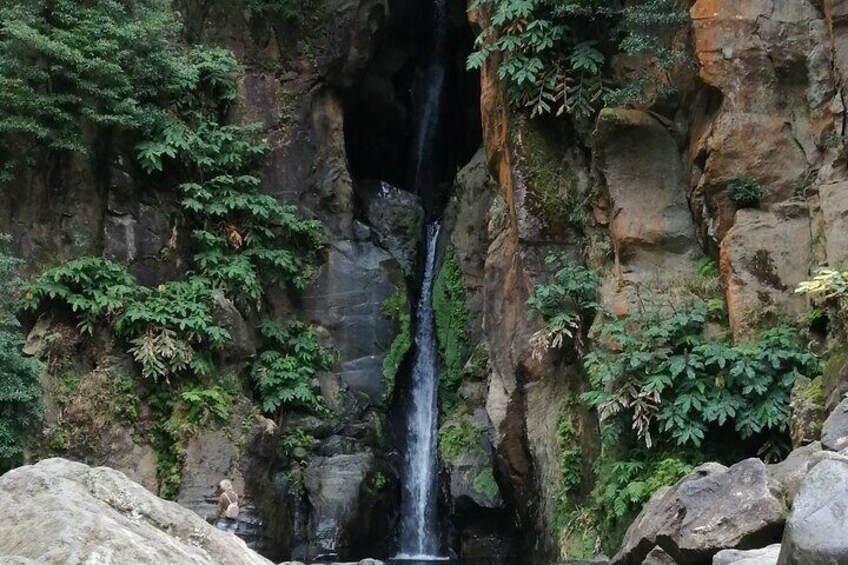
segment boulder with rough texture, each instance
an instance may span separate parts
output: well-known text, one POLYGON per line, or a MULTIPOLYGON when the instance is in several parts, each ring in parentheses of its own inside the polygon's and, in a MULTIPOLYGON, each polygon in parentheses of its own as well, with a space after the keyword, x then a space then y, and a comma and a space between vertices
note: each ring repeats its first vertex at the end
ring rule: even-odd
POLYGON ((730 326, 735 338, 748 339, 759 329, 779 319, 801 320, 807 311, 806 299, 791 292, 800 282, 807 279, 811 260, 811 244, 808 211, 803 203, 792 202, 776 205, 773 212, 745 209, 737 211, 735 223, 721 243, 720 263, 722 280, 724 284, 730 326))
POLYGON ((781 462, 767 466, 768 475, 779 484, 783 490, 787 502, 791 503, 797 493, 801 483, 809 470, 820 460, 818 456, 821 452, 821 442, 815 442, 794 450, 781 462))
POLYGON ((833 451, 840 451, 848 446, 848 401, 844 401, 831 412, 824 424, 822 430, 822 448, 833 451))
POLYGON ((220 293, 216 293, 213 297, 213 321, 227 331, 229 336, 224 345, 223 352, 226 358, 236 361, 248 359, 256 354, 256 338, 254 330, 247 323, 233 302, 220 293))
POLYGON ((658 546, 652 549, 645 558, 641 565, 677 565, 677 563, 665 550, 658 546))
POLYGON ((790 436, 794 447, 806 445, 819 439, 825 414, 822 395, 821 380, 817 378, 814 382, 804 377, 800 377, 796 381, 790 396, 790 436))
POLYGON ((778 565, 838 565, 848 563, 848 461, 826 460, 817 464, 804 480, 794 502, 792 511, 786 523, 778 565))
POLYGON ((605 181, 610 201, 609 226, 619 276, 625 281, 657 284, 657 276, 671 279, 694 275, 697 271, 696 259, 701 253, 685 193, 685 171, 680 149, 671 133, 656 118, 643 111, 606 109, 600 114, 594 139, 596 166, 605 181))
POLYGON ((309 464, 304 475, 304 486, 313 510, 312 517, 313 526, 311 555, 333 558, 344 553, 349 549, 346 544, 352 543, 352 532, 357 530, 357 521, 363 522, 361 514, 361 490, 369 472, 374 468, 374 456, 369 452, 352 454, 343 454, 330 457, 315 457, 309 464))
POLYGON ((385 183, 379 183, 375 194, 371 194, 367 206, 367 217, 376 234, 377 239, 381 246, 392 255, 406 272, 413 272, 423 229, 424 211, 419 197, 409 192, 396 188, 385 183))
POLYGON ((779 490, 777 484, 768 477, 765 465, 759 459, 747 459, 729 468, 716 464, 703 465, 673 486, 657 491, 627 531, 622 547, 611 563, 618 565, 639 565, 658 544, 679 563, 704 562, 721 549, 748 548, 778 541, 784 521, 784 503, 773 493, 779 490))
POLYGON ((713 557, 712 565, 776 565, 781 548, 781 544, 773 544, 769 546, 761 549, 741 551, 739 550, 722 550, 713 557))
POLYGON ((93 467, 61 459, 46 459, 35 465, 18 468, 0 477, 0 502, 7 516, 0 526, 0 555, 45 565, 97 564, 146 565, 153 563, 178 563, 188 565, 271 565, 269 561, 252 551, 237 537, 217 530, 192 512, 174 503, 157 498, 143 487, 129 480, 123 473, 104 467, 93 467))

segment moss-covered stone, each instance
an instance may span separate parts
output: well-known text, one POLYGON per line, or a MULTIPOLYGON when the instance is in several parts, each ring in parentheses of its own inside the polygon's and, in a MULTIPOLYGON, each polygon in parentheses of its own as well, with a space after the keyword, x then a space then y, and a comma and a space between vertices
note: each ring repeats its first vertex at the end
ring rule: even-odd
POLYGON ((392 396, 398 371, 411 346, 411 317, 405 284, 400 284, 397 289, 396 293, 385 299, 381 308, 382 315, 396 322, 397 326, 397 332, 383 361, 383 373, 385 384, 384 398, 388 400, 392 396))
POLYGON ((848 346, 839 346, 832 351, 824 365, 822 375, 822 393, 825 406, 829 411, 834 409, 838 405, 841 400, 843 395, 848 388, 848 346))
POLYGON ((473 484, 475 491, 479 494, 488 498, 493 498, 497 496, 499 492, 498 486, 495 480, 493 469, 490 467, 487 468, 479 472, 475 478, 473 484))
POLYGON ((793 446, 796 447, 810 443, 819 439, 825 416, 824 399, 822 389, 822 377, 818 377, 812 380, 802 377, 797 380, 790 397, 790 432, 793 446))
POLYGON ((480 443, 481 433, 474 425, 468 416, 460 416, 442 425, 438 433, 438 448, 440 456, 444 461, 450 462, 454 462, 464 454, 470 452, 474 452, 481 449, 480 443))
POLYGON ((433 293, 433 304, 437 338, 442 367, 440 374, 440 396, 443 413, 450 412, 457 401, 457 391, 463 380, 463 368, 469 355, 468 330, 467 331, 468 315, 465 290, 455 250, 452 246, 447 249, 444 261, 434 284, 433 293))
POLYGON ((563 234, 571 228, 582 229, 584 215, 582 199, 578 191, 576 175, 564 157, 561 140, 538 125, 523 123, 520 132, 519 140, 520 170, 523 173, 527 191, 527 206, 529 211, 542 221, 544 229, 551 234, 563 234))

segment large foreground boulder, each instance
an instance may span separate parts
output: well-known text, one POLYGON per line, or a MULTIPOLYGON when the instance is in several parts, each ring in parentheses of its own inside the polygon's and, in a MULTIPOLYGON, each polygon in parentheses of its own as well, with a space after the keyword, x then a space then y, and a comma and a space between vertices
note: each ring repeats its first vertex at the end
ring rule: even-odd
POLYGON ((0 505, 4 510, 4 518, 0 523, 0 563, 37 563, 41 565, 148 565, 155 563, 189 565, 271 565, 269 561, 247 548, 243 541, 233 535, 216 530, 193 512, 174 503, 160 499, 122 473, 106 467, 93 467, 62 459, 48 459, 31 466, 15 469, 0 477, 0 505))
POLYGON ((820 462, 807 474, 794 501, 793 508, 786 525, 778 565, 848 565, 848 457, 844 460, 830 459, 820 462))
POLYGON ((627 531, 622 547, 612 561, 613 565, 641 565, 652 550, 659 546, 678 564, 710 563, 712 556, 722 549, 745 549, 758 547, 779 541, 784 521, 784 506, 779 498, 780 488, 768 475, 764 464, 759 459, 748 459, 728 468, 715 463, 703 465, 673 486, 659 491, 654 495, 627 531))

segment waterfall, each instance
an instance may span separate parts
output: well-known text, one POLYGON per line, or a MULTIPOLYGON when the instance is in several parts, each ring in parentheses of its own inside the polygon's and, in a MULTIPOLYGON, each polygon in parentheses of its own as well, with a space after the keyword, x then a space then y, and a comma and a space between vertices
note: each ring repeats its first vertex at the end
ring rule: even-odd
POLYGON ((445 70, 447 30, 446 0, 434 0, 433 50, 425 71, 424 94, 418 121, 412 156, 412 179, 414 191, 419 194, 424 190, 432 189, 432 150, 439 119, 439 113, 444 89, 446 70, 445 70))
MULTIPOLYGON (((438 223, 430 222, 426 229, 425 269, 416 311, 416 330, 406 434, 406 451, 404 463, 399 550, 398 559, 431 560, 437 559, 441 549, 437 512, 437 393, 438 387, 437 350, 432 295, 435 272, 436 247, 440 228, 438 223)), ((445 82, 446 36, 446 0, 434 0, 433 50, 424 73, 425 81, 412 157, 412 180, 415 191, 426 201, 433 190, 433 152, 445 82)))
POLYGON ((411 382, 411 400, 407 417, 407 450, 405 459, 404 484, 401 512, 400 557, 419 559, 436 556, 440 549, 436 510, 437 475, 436 442, 437 408, 437 351, 432 296, 437 238, 439 233, 439 224, 433 223, 427 226, 425 272, 417 308, 417 323, 415 341, 415 350, 411 382))

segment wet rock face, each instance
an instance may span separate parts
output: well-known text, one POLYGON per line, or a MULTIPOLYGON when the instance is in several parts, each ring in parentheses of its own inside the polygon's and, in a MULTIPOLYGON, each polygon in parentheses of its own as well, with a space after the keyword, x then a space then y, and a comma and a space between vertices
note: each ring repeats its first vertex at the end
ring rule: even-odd
POLYGON ((342 530, 348 520, 353 520, 358 514, 359 493, 373 464, 373 455, 369 453, 346 454, 326 458, 318 457, 312 460, 305 471, 304 484, 308 498, 313 510, 312 517, 314 532, 312 554, 320 558, 333 558, 350 550, 339 545, 345 542, 342 530))
POLYGON ((191 511, 176 504, 159 499, 118 471, 103 467, 95 468, 61 459, 50 459, 11 471, 0 479, 0 502, 14 520, 0 526, 0 555, 34 563, 120 563, 130 565, 157 563, 184 563, 188 565, 263 565, 272 563, 246 547, 243 541, 232 535, 216 530, 191 511))
POLYGON ((381 403, 385 390, 382 369, 383 359, 395 334, 392 322, 381 315, 382 302, 397 291, 391 280, 391 270, 396 264, 391 255, 369 240, 361 241, 343 240, 331 243, 327 262, 321 267, 315 279, 304 291, 300 301, 302 312, 308 321, 318 324, 328 332, 339 359, 333 374, 345 387, 365 395, 375 403, 381 403))
POLYGON ((821 380, 817 379, 815 383, 804 377, 797 379, 790 396, 790 435, 793 447, 798 447, 809 444, 820 438, 825 412, 821 387, 821 380))
POLYGON ((792 511, 786 523, 778 565, 821 565, 848 562, 848 459, 822 461, 807 475, 793 504, 792 511))
POLYGON ((734 206, 724 187, 734 176, 748 174, 758 179, 765 189, 764 201, 767 205, 787 200, 797 191, 798 184, 821 157, 823 136, 833 123, 834 117, 844 111, 833 76, 830 31, 823 13, 810 3, 773 2, 768 0, 732 4, 715 0, 698 0, 690 8, 700 80, 721 95, 722 103, 712 117, 710 127, 692 148, 702 162, 695 188, 696 211, 706 206, 705 233, 719 242, 734 223, 734 206))

